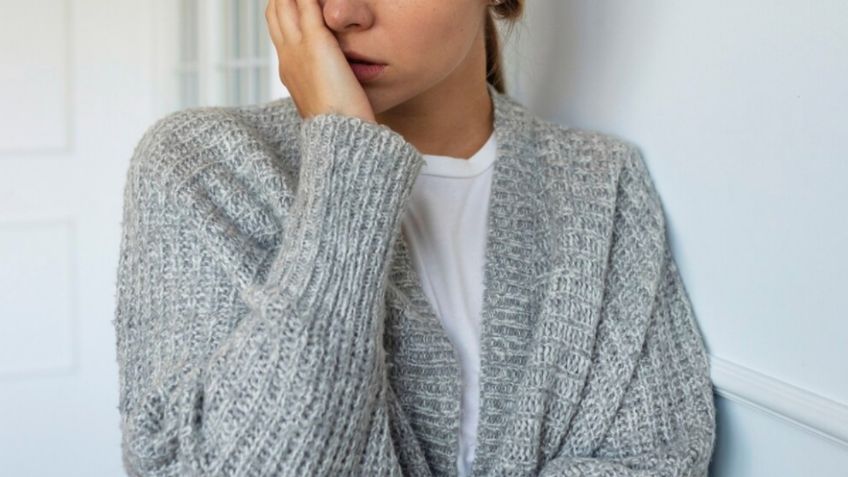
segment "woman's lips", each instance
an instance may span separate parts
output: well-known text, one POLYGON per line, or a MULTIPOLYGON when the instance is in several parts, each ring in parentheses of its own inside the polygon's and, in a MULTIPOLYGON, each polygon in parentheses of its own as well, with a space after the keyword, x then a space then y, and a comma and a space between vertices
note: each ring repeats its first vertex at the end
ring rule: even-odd
POLYGON ((375 80, 384 70, 387 65, 363 62, 349 59, 348 61, 354 74, 360 82, 365 82, 375 80))
POLYGON ((348 61, 377 64, 383 64, 379 59, 373 58, 357 52, 350 50, 343 50, 344 55, 348 61))

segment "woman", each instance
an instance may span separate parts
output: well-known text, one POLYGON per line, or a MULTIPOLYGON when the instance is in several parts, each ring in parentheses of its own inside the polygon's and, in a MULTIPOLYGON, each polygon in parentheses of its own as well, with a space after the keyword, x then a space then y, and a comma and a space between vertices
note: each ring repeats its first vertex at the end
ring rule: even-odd
POLYGON ((715 415, 707 354, 687 295, 669 248, 662 206, 642 157, 630 142, 597 132, 563 127, 540 119, 503 92, 493 15, 518 19, 524 1, 448 0, 271 0, 265 13, 280 62, 280 77, 293 96, 262 105, 188 109, 161 118, 145 133, 134 152, 126 180, 116 316, 124 465, 130 475, 348 475, 673 476, 706 475, 713 447, 715 415), (387 66, 357 65, 347 60, 357 53, 387 66), (443 166, 461 172, 438 181, 434 168, 443 166), (448 242, 434 237, 433 229, 448 231, 448 242), (474 174, 463 174, 463 163, 477 168, 474 174), (446 201, 440 191, 456 192, 446 201))

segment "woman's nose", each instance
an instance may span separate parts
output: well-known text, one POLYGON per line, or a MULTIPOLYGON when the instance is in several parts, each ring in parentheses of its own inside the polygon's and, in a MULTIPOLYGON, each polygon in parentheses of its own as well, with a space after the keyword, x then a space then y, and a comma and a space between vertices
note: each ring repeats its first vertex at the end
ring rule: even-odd
POLYGON ((325 24, 331 29, 335 31, 346 31, 352 29, 360 29, 369 28, 373 22, 374 14, 372 6, 370 1, 362 0, 319 0, 324 17, 325 24))

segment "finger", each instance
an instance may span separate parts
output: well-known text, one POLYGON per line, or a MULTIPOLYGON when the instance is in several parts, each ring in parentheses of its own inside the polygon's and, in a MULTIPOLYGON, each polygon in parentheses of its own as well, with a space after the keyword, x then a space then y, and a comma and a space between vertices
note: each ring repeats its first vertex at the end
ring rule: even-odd
POLYGON ((276 12, 276 0, 269 0, 267 7, 266 5, 265 15, 268 26, 268 30, 275 47, 279 50, 283 45, 283 40, 276 12))
POLYGON ((276 11, 284 43, 299 42, 302 36, 299 25, 297 5, 294 0, 276 0, 276 11))
POLYGON ((305 31, 314 31, 325 27, 322 11, 318 3, 318 0, 296 0, 298 9, 301 28, 305 31))

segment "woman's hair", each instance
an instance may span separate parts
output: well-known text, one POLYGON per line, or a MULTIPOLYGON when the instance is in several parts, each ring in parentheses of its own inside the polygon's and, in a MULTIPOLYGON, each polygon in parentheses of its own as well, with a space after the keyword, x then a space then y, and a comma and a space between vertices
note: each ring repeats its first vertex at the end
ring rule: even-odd
POLYGON ((503 74, 501 44, 495 22, 497 20, 506 20, 509 24, 509 28, 510 34, 516 22, 520 19, 523 14, 525 0, 503 0, 500 4, 487 7, 485 33, 487 76, 486 81, 494 86, 498 92, 504 93, 506 89, 504 76, 503 74))

